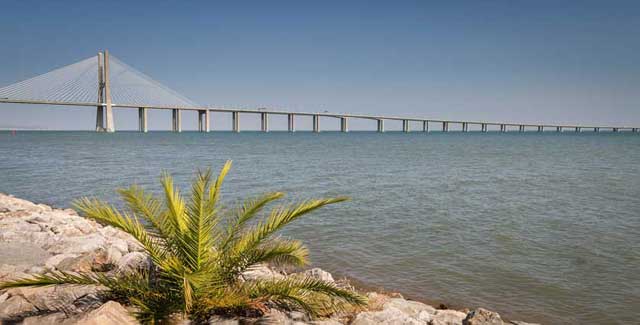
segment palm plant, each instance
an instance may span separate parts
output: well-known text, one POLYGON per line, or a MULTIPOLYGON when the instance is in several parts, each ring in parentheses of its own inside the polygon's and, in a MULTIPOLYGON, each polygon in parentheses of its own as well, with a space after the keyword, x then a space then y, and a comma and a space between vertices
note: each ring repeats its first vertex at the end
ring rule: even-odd
POLYGON ((282 227, 323 206, 347 200, 343 197, 302 201, 301 203, 274 207, 265 218, 255 220, 266 205, 283 197, 283 192, 269 193, 246 201, 238 208, 226 212, 219 206, 220 188, 232 164, 228 160, 214 182, 210 169, 197 172, 189 198, 185 199, 174 185, 172 177, 164 172, 161 178, 165 201, 147 193, 136 185, 118 191, 129 209, 121 212, 112 205, 97 199, 84 198, 74 202, 74 206, 87 217, 129 233, 140 243, 152 261, 153 268, 122 275, 98 273, 73 273, 58 271, 0 284, 0 289, 25 286, 41 286, 63 284, 86 285, 104 285, 112 298, 136 306, 138 319, 151 323, 163 320, 177 312, 195 321, 203 321, 213 314, 227 313, 234 314, 259 313, 272 306, 302 310, 313 316, 326 315, 354 306, 366 304, 365 298, 349 290, 315 278, 292 276, 275 279, 244 280, 241 275, 251 268, 265 263, 299 267, 308 264, 308 250, 300 241, 274 236, 282 227))

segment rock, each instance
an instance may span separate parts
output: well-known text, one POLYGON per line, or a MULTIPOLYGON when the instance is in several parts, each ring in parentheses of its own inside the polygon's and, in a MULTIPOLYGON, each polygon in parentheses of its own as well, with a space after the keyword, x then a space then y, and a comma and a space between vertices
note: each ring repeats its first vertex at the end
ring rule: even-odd
POLYGON ((107 256, 107 263, 117 265, 118 261, 123 257, 123 253, 121 251, 114 247, 109 247, 106 252, 107 256))
POLYGON ((18 297, 22 298, 40 311, 53 311, 80 312, 88 309, 100 303, 99 292, 102 288, 97 286, 57 285, 58 286, 38 287, 33 287, 13 288, 6 291, 12 297, 18 297))
POLYGON ((108 254, 104 249, 100 249, 93 252, 74 257, 67 258, 58 263, 56 268, 63 271, 84 272, 88 272, 92 271, 103 272, 108 271, 111 267, 108 254))
POLYGON ((238 325, 240 324, 240 320, 236 318, 229 318, 216 315, 214 315, 209 319, 208 324, 214 325, 238 325))
POLYGON ((242 277, 246 280, 249 281, 263 279, 279 279, 284 277, 283 275, 276 272, 264 265, 257 265, 252 267, 248 270, 242 273, 242 277))
POLYGON ((58 254, 53 256, 52 256, 45 261, 45 267, 49 269, 57 268, 58 264, 62 262, 64 260, 70 258, 74 258, 78 257, 78 254, 58 254))
POLYGON ((511 321, 508 323, 515 325, 541 325, 537 323, 529 323, 521 321, 511 321))
POLYGON ((459 311, 451 310, 436 310, 435 314, 431 318, 430 325, 460 325, 467 315, 459 311))
POLYGON ((400 310, 393 307, 389 307, 381 311, 371 312, 363 312, 358 314, 355 319, 351 324, 354 325, 368 325, 372 324, 395 325, 393 324, 412 325, 425 324, 425 323, 404 313, 400 310))
POLYGON ((150 258, 146 254, 139 252, 133 252, 125 255, 118 261, 116 270, 118 274, 128 274, 131 272, 138 270, 149 270, 152 265, 150 258))
POLYGON ((319 268, 313 268, 302 272, 303 275, 327 282, 334 283, 335 281, 331 273, 325 271, 319 268))
POLYGON ((0 242, 0 260, 2 264, 17 265, 24 265, 28 266, 39 265, 51 255, 40 247, 31 243, 25 242, 0 242))
POLYGON ((23 320, 22 325, 32 325, 53 324, 61 324, 67 319, 66 315, 62 312, 56 312, 51 314, 28 317, 23 320))
POLYGON ((9 297, 9 294, 5 292, 6 293, 0 294, 0 304, 1 304, 6 301, 9 297))
POLYGON ((129 251, 129 246, 126 240, 119 238, 111 238, 110 240, 109 238, 108 246, 111 248, 117 249, 123 255, 128 253, 129 251))
POLYGON ((498 313, 487 310, 483 308, 478 308, 468 313, 466 317, 463 321, 463 325, 503 325, 504 323, 498 313))
POLYGON ((104 249, 107 239, 98 233, 92 233, 92 234, 74 237, 62 238, 62 240, 51 243, 48 247, 45 247, 48 251, 55 254, 68 253, 74 253, 79 254, 92 252, 100 249, 104 249))
POLYGON ((108 302, 79 319, 77 324, 90 325, 132 325, 139 324, 135 318, 119 303, 112 301, 108 301, 108 302))
POLYGON ((400 310, 404 313, 412 317, 416 318, 421 312, 425 312, 429 314, 434 314, 436 310, 434 307, 419 302, 407 300, 399 298, 392 298, 385 303, 383 307, 384 309, 392 307, 400 310))
MULTIPOLYGON (((0 320, 7 320, 20 317, 37 311, 36 307, 35 307, 24 298, 20 296, 12 296, 5 301, 0 304, 0 320)), ((1 324, 5 322, 0 322, 1 324)))
POLYGON ((337 320, 333 319, 327 319, 325 320, 319 320, 308 322, 308 324, 315 325, 343 325, 343 323, 337 320))

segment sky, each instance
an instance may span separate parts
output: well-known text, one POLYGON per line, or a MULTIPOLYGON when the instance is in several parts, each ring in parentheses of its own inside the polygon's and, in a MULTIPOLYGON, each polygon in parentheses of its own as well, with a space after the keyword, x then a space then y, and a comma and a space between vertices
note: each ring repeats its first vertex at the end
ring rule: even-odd
MULTIPOLYGON (((0 12, 0 87, 87 58, 106 48, 123 61, 187 97, 203 105, 244 108, 269 107, 294 111, 322 111, 448 119, 458 119, 534 123, 587 124, 640 126, 640 1, 255 1, 56 1, 4 0, 0 12)), ((96 108, 74 108, 0 104, 0 128, 94 129, 96 108)), ((115 110, 116 130, 136 129, 137 110, 115 110)), ((150 129, 163 130, 170 128, 170 112, 150 111, 150 129)), ((229 114, 213 114, 213 129, 230 129, 229 114)), ((259 129, 259 117, 242 116, 242 129, 259 129)), ((196 129, 196 113, 184 113, 184 129, 196 129)), ((352 129, 376 129, 373 121, 349 121, 352 129)), ((286 118, 273 117, 271 124, 274 129, 286 129, 286 118)), ((340 122, 327 120, 322 128, 337 129, 340 122)), ((312 123, 301 118, 297 127, 308 128, 312 123)), ((387 129, 401 128, 400 123, 388 123, 387 129)))

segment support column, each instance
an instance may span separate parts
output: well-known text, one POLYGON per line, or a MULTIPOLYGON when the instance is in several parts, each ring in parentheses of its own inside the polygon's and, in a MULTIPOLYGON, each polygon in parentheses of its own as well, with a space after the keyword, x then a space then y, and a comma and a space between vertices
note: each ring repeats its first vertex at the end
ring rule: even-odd
POLYGON ((556 132, 562 132, 562 127, 561 126, 557 126, 556 128, 556 132))
POLYGON ((442 132, 448 132, 448 123, 450 122, 443 121, 442 124, 442 132))
POLYGON ((423 121, 423 132, 429 132, 429 130, 428 121, 423 121))
POLYGON ((467 122, 463 122, 462 125, 462 132, 468 132, 468 124, 467 122))
POLYGON ((481 126, 481 132, 486 133, 487 131, 487 125, 486 123, 482 123, 481 126))
POLYGON ((268 113, 261 113, 261 128, 262 132, 269 132, 268 117, 268 113))
POLYGON ((538 126, 537 128, 537 132, 543 132, 543 126, 538 126))
POLYGON ((313 127, 313 131, 314 133, 318 133, 320 132, 319 123, 319 115, 313 115, 313 119, 312 121, 313 127))
POLYGON ((240 130, 239 116, 239 112, 232 112, 232 131, 235 132, 239 132, 240 130))
POLYGON ((172 131, 174 132, 178 132, 178 133, 182 131, 181 126, 181 110, 179 109, 172 109, 172 131))
POLYGON ((599 128, 598 127, 594 127, 593 130, 593 132, 598 133, 599 132, 599 128))
POLYGON ((291 132, 295 132, 295 115, 293 114, 288 114, 288 131, 291 132))
POLYGON ((500 127, 500 132, 504 133, 505 132, 507 131, 507 126, 505 124, 501 124, 500 127))
POLYGON ((341 117, 341 132, 348 132, 348 119, 345 117, 341 117))
POLYGON ((380 119, 378 120, 377 121, 377 131, 381 133, 385 132, 384 131, 384 120, 380 119))
POLYGON ((403 132, 410 132, 410 128, 409 121, 407 120, 403 120, 403 132))
POLYGON ((110 89, 109 66, 109 55, 108 50, 104 50, 104 99, 106 104, 104 108, 105 112, 105 131, 110 133, 115 131, 113 116, 112 103, 110 89))
POLYGON ((199 132, 203 132, 204 131, 203 118, 203 112, 205 111, 199 110, 198 111, 198 120, 197 124, 198 126, 198 130, 199 132))
POLYGON ((632 128, 632 133, 637 133, 638 129, 636 128, 632 128))
POLYGON ((104 132, 104 108, 101 103, 104 103, 104 73, 103 75, 104 69, 103 64, 104 62, 103 53, 99 51, 98 56, 98 103, 101 104, 97 106, 96 115, 96 132, 104 132))
POLYGON ((139 131, 145 133, 149 132, 148 131, 147 122, 147 108, 143 107, 141 107, 138 109, 139 121, 139 131))
POLYGON ((575 127, 575 132, 580 133, 581 132, 581 128, 579 127, 575 127))
POLYGON ((620 130, 617 128, 613 128, 613 132, 616 133, 620 130))
POLYGON ((210 132, 210 110, 208 109, 204 111, 205 125, 205 131, 203 132, 210 132))

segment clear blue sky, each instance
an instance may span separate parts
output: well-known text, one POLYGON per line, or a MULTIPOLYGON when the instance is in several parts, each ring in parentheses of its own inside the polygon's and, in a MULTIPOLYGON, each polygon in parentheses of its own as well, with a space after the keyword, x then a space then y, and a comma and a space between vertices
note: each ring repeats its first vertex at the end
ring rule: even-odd
MULTIPOLYGON (((340 112, 405 115, 436 118, 627 125, 640 125, 640 1, 341 1, 237 1, 232 4, 209 1, 7 1, 0 7, 0 87, 90 56, 105 48, 124 61, 197 102, 216 106, 255 107, 262 106, 304 111, 326 110, 340 112)), ((94 127, 94 109, 27 106, 0 104, 0 126, 47 127, 57 129, 90 129, 94 127)), ((137 112, 116 110, 116 128, 135 129, 137 112)), ((152 129, 168 129, 169 113, 153 111, 150 124, 152 129)), ((228 129, 227 116, 215 116, 214 127, 228 129)), ((242 128, 258 128, 257 119, 246 117, 242 128)), ((184 124, 187 129, 195 127, 195 115, 186 114, 184 124)), ((352 121, 352 128, 373 128, 373 123, 352 121)), ((271 122, 277 127, 287 127, 284 119, 271 122)))

